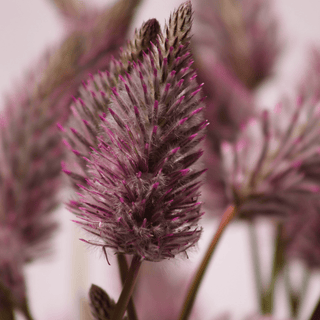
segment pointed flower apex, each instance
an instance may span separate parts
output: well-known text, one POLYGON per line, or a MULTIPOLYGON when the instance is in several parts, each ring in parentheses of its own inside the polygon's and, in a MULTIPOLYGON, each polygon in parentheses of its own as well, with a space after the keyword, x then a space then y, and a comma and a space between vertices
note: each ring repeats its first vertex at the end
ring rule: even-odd
MULTIPOLYGON (((112 314, 116 305, 114 300, 110 298, 108 294, 101 288, 100 287, 93 284, 92 284, 89 292, 90 304, 91 312, 94 319, 95 320, 104 320, 111 319, 112 314)), ((126 316, 123 320, 127 320, 126 316)))
POLYGON ((78 216, 84 229, 96 237, 96 241, 87 241, 92 244, 114 249, 116 253, 139 255, 145 260, 154 261, 171 258, 196 244, 201 234, 201 229, 197 224, 202 215, 201 204, 198 200, 202 176, 205 171, 198 162, 202 155, 201 144, 207 122, 203 118, 203 106, 200 86, 196 83, 195 71, 190 68, 192 63, 188 42, 191 25, 191 3, 187 2, 179 7, 172 15, 163 35, 155 20, 149 20, 136 35, 149 37, 157 32, 157 39, 136 63, 131 55, 132 68, 122 75, 123 81, 117 81, 114 90, 119 94, 116 98, 109 89, 107 79, 98 75, 94 76, 98 89, 106 93, 106 101, 94 101, 89 97, 91 88, 82 91, 83 100, 88 102, 83 106, 77 103, 76 108, 81 117, 73 118, 72 123, 77 125, 77 131, 69 132, 70 145, 76 145, 78 150, 84 150, 87 160, 83 165, 79 156, 77 162, 84 167, 84 180, 88 182, 86 188, 78 189, 79 195, 78 200, 68 207, 78 216), (103 120, 97 116, 101 111, 105 113, 103 120), (85 129, 83 125, 83 118, 89 122, 85 129), (90 152, 85 150, 91 142, 90 152))

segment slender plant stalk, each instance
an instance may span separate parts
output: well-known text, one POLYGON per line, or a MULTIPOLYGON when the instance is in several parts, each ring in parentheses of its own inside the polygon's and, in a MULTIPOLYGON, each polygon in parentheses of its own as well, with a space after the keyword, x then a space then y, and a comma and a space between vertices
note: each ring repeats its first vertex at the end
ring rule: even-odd
POLYGON ((114 320, 122 320, 134 288, 135 283, 137 279, 138 272, 142 263, 142 258, 136 255, 135 255, 132 260, 130 268, 128 271, 125 283, 124 284, 120 297, 117 303, 113 314, 111 319, 114 320))
POLYGON ((276 235, 274 255, 273 260, 273 264, 270 283, 265 293, 263 301, 262 309, 262 313, 265 314, 272 314, 273 309, 274 305, 274 297, 276 281, 284 265, 283 243, 282 242, 282 232, 283 228, 282 224, 278 224, 277 226, 276 235))
POLYGON ((284 271, 284 281, 287 295, 289 302, 290 307, 290 311, 292 319, 296 319, 300 318, 298 316, 305 298, 309 283, 311 274, 308 269, 304 269, 304 273, 301 285, 299 290, 297 293, 292 287, 289 266, 287 266, 287 267, 284 271))
POLYGON ((320 298, 310 318, 310 320, 319 320, 320 318, 320 298))
POLYGON ((203 259, 193 280, 186 297, 181 314, 179 318, 181 320, 187 320, 191 312, 196 296, 197 292, 199 288, 205 272, 209 264, 211 258, 214 252, 218 242, 222 235, 224 230, 229 223, 233 218, 235 214, 235 207, 231 205, 226 210, 223 215, 217 231, 216 232, 209 246, 203 259))
POLYGON ((1 302, 0 305, 0 319, 5 320, 13 320, 15 319, 14 314, 14 310, 13 310, 11 305, 7 304, 1 302))
POLYGON ((290 312, 292 319, 296 319, 299 307, 299 296, 292 287, 291 279, 290 274, 289 266, 288 264, 284 270, 284 281, 287 297, 289 304, 290 308, 290 312))
POLYGON ((21 310, 26 320, 32 320, 34 319, 31 314, 29 308, 28 304, 27 303, 23 306, 22 310, 21 310))
POLYGON ((263 313, 264 296, 264 292, 262 280, 261 269, 261 265, 257 241, 257 236, 255 226, 253 221, 249 221, 249 232, 251 253, 254 271, 255 282, 256 286, 257 294, 259 298, 259 302, 260 312, 263 313))
POLYGON ((9 307, 9 308, 4 307, 3 309, 1 305, 0 314, 0 319, 5 320, 15 320, 14 314, 13 310, 9 307))
POLYGON ((14 310, 13 305, 11 300, 9 291, 3 286, 2 286, 0 282, 0 319, 7 320, 13 320, 15 319, 14 314, 14 310))
MULTIPOLYGON (((124 254, 118 254, 117 257, 120 274, 122 285, 124 285, 128 272, 129 267, 127 262, 126 257, 124 254)), ((129 320, 138 320, 138 319, 135 307, 133 300, 133 298, 131 297, 128 304, 127 308, 127 312, 129 320)))
POLYGON ((306 269, 305 268, 301 287, 300 291, 300 295, 299 307, 297 315, 297 319, 301 310, 301 306, 302 306, 305 300, 306 296, 309 286, 311 277, 311 273, 310 270, 306 269))

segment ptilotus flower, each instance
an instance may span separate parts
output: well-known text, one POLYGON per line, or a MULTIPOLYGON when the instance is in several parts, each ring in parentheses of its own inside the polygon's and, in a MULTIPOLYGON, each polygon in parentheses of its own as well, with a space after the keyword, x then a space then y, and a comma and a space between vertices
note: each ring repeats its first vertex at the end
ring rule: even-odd
POLYGON ((294 197, 308 195, 312 196, 315 192, 319 192, 319 182, 309 178, 305 173, 305 168, 304 164, 318 154, 320 145, 320 137, 318 133, 320 127, 319 102, 311 100, 302 103, 300 99, 296 104, 291 115, 286 114, 279 104, 272 113, 264 111, 260 118, 253 119, 243 131, 238 141, 232 144, 226 142, 223 147, 225 169, 230 196, 238 208, 239 214, 273 214, 283 216, 287 214, 290 209, 294 210, 294 206, 289 205, 294 197))
MULTIPOLYGON (((48 249, 48 242, 57 226, 52 220, 51 214, 59 203, 58 194, 61 184, 61 171, 60 162, 64 157, 64 150, 60 143, 61 139, 56 133, 56 125, 58 121, 65 123, 70 111, 65 104, 70 102, 70 97, 77 94, 77 90, 83 77, 91 72, 96 72, 101 68, 105 68, 110 61, 112 56, 124 41, 127 29, 132 18, 132 14, 139 1, 119 1, 112 7, 101 11, 95 15, 96 20, 89 20, 68 33, 65 39, 57 49, 45 54, 37 69, 30 73, 24 84, 16 87, 17 92, 7 99, 0 123, 0 157, 1 161, 0 176, 0 230, 10 230, 8 237, 13 236, 18 243, 13 249, 12 256, 20 259, 8 265, 15 266, 21 271, 21 265, 30 262, 46 253, 48 249)), ((3 274, 8 278, 16 278, 17 270, 8 268, 3 272, 4 265, 0 263, 0 280, 4 286, 10 285, 7 289, 14 297, 14 302, 20 301, 21 293, 25 289, 23 281, 18 282, 14 285, 2 278, 3 274), (19 282, 22 288, 16 290, 19 282)), ((0 238, 0 247, 7 248, 1 241, 6 238, 0 238)), ((19 303, 15 303, 15 307, 19 308, 19 303)))
MULTIPOLYGON (((150 34, 159 31, 158 35, 147 52, 142 52, 142 60, 135 61, 134 55, 128 55, 128 70, 122 75, 117 76, 116 87, 109 88, 108 73, 101 73, 90 79, 81 93, 81 98, 74 106, 76 116, 75 120, 84 124, 81 131, 71 127, 70 144, 77 146, 82 143, 82 148, 87 150, 85 156, 87 167, 84 173, 85 183, 81 186, 78 198, 70 202, 69 209, 81 219, 78 223, 96 237, 97 241, 87 240, 91 244, 111 248, 117 253, 135 254, 146 260, 155 261, 173 257, 180 252, 184 252, 198 241, 201 231, 197 224, 201 215, 199 197, 200 178, 204 171, 197 163, 202 154, 199 143, 202 139, 207 122, 202 116, 203 105, 200 93, 201 87, 197 84, 195 71, 191 69, 192 62, 189 45, 191 22, 191 2, 184 3, 174 12, 165 28, 164 34, 156 27, 157 23, 153 20, 146 23, 151 29, 150 34), (95 140, 99 141, 96 148, 91 147, 95 140), (91 92, 92 87, 96 87, 96 92, 91 92), (98 112, 99 118, 95 117, 98 112)), ((83 156, 79 150, 74 150, 82 167, 83 156)), ((66 170, 73 180, 79 181, 77 176, 66 170)), ((120 61, 113 65, 121 65, 120 61)))
POLYGON ((319 270, 320 266, 320 203, 318 194, 315 194, 314 197, 307 196, 301 197, 296 197, 294 214, 290 216, 290 220, 285 225, 283 236, 284 244, 288 258, 293 258, 304 262, 308 268, 319 270))
POLYGON ((278 29, 278 22, 272 9, 272 5, 270 1, 262 0, 243 0, 239 1, 227 0, 212 1, 198 0, 196 9, 195 22, 198 28, 195 37, 196 49, 202 48, 203 54, 209 54, 213 55, 213 59, 221 63, 231 71, 246 87, 250 89, 254 88, 271 73, 280 48, 278 29))
POLYGON ((38 82, 35 97, 41 104, 40 108, 44 108, 53 107, 61 113, 64 109, 65 118, 61 117, 62 123, 68 115, 70 110, 65 106, 70 104, 72 96, 76 96, 80 85, 83 80, 87 78, 89 74, 95 73, 99 70, 105 70, 109 64, 113 56, 117 55, 119 49, 125 42, 126 35, 134 14, 136 8, 140 0, 129 1, 119 0, 113 6, 98 10, 90 8, 83 12, 78 20, 73 20, 73 26, 68 32, 60 47, 56 51, 50 52, 46 68, 38 82))

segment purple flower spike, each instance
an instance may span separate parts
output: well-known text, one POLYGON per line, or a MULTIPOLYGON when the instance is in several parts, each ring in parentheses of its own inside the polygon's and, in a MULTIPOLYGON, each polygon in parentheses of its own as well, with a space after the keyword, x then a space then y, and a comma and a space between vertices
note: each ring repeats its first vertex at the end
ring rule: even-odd
POLYGON ((320 117, 318 112, 319 102, 307 101, 302 103, 299 99, 294 108, 289 109, 293 114, 279 117, 279 112, 284 113, 288 104, 283 104, 283 110, 276 109, 271 113, 264 111, 259 118, 251 120, 241 134, 237 142, 232 144, 225 142, 223 146, 224 165, 227 178, 226 183, 229 189, 229 195, 237 206, 240 214, 270 214, 284 217, 295 210, 293 203, 296 197, 303 197, 307 194, 309 198, 314 196, 319 189, 320 181, 318 177, 310 174, 308 164, 314 162, 314 171, 316 166, 320 167, 319 155, 320 139, 319 133, 320 117))
MULTIPOLYGON (((198 161, 202 154, 199 143, 203 137, 206 124, 201 113, 202 103, 198 85, 194 77, 195 73, 190 67, 192 61, 189 52, 189 45, 192 11, 190 2, 185 2, 171 16, 163 34, 157 26, 156 20, 150 20, 141 28, 147 36, 156 32, 157 36, 146 51, 136 59, 135 55, 127 54, 129 67, 122 75, 122 80, 118 81, 115 75, 116 85, 114 91, 109 87, 108 79, 96 74, 95 78, 100 90, 105 90, 107 99, 101 105, 93 102, 89 88, 82 90, 82 100, 88 103, 82 107, 79 103, 76 107, 83 117, 72 120, 84 129, 69 134, 70 144, 78 145, 81 150, 85 150, 89 136, 92 144, 99 142, 87 157, 84 175, 87 180, 87 188, 77 189, 81 195, 69 205, 69 209, 81 219, 80 223, 84 229, 97 237, 97 241, 87 241, 91 244, 114 249, 116 253, 137 254, 146 260, 155 261, 173 257, 180 252, 184 252, 198 241, 201 231, 197 224, 202 214, 201 205, 198 201, 201 176, 205 171, 199 166, 198 161), (82 119, 86 118, 93 132, 85 132, 82 119), (94 114, 106 112, 104 121, 94 114), (118 97, 112 94, 116 90, 118 97)), ((119 65, 116 60, 113 65, 119 65)), ((83 159, 78 159, 79 165, 83 159)))
MULTIPOLYGON (((194 38, 197 48, 202 48, 198 51, 211 55, 211 59, 222 64, 243 84, 249 89, 253 89, 272 72, 276 60, 279 54, 280 48, 280 44, 278 32, 278 22, 272 9, 272 1, 266 0, 241 0, 237 1, 223 0, 217 1, 197 0, 196 3, 198 4, 195 17, 195 23, 198 28, 194 38)), ((207 72, 204 68, 203 72, 207 72)))

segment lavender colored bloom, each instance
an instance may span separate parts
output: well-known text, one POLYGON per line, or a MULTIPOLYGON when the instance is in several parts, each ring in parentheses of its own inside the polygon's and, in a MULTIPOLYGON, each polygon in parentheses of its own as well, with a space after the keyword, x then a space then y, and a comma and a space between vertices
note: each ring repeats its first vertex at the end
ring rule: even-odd
POLYGON ((304 102, 298 101, 290 116, 283 117, 283 111, 279 104, 273 113, 264 111, 260 118, 252 120, 243 131, 237 143, 231 144, 226 142, 223 147, 225 169, 230 198, 238 208, 239 214, 270 214, 283 217, 295 208, 290 203, 297 197, 308 195, 310 196, 319 191, 319 183, 305 175, 304 164, 319 153, 320 141, 318 132, 320 123, 319 110, 319 102, 309 101, 304 102))
MULTIPOLYGON (((163 34, 159 29, 159 34, 147 52, 142 52, 142 60, 135 61, 134 55, 128 55, 128 67, 124 74, 117 76, 116 86, 110 88, 108 74, 99 74, 89 80, 74 108, 77 120, 85 125, 81 131, 72 128, 69 143, 76 146, 82 144, 82 150, 74 150, 81 168, 83 159, 81 151, 86 149, 85 158, 87 167, 83 174, 86 182, 80 189, 78 198, 70 202, 69 209, 81 219, 78 223, 97 238, 97 242, 89 239, 88 243, 114 249, 116 253, 137 254, 146 260, 155 261, 173 257, 180 252, 184 252, 198 241, 202 230, 196 225, 202 214, 200 210, 201 203, 197 201, 201 182, 200 178, 204 171, 197 163, 203 152, 199 147, 207 121, 203 120, 202 113, 203 107, 200 93, 201 87, 196 83, 189 46, 191 23, 191 2, 185 2, 171 16, 163 34), (97 139, 99 142, 97 148, 91 147, 97 139)), ((81 176, 67 171, 71 178, 78 182, 81 176)), ((153 31, 157 23, 146 22, 153 31)), ((119 60, 113 64, 122 68, 122 64, 119 60)))
POLYGON ((202 50, 203 54, 211 54, 213 59, 221 63, 233 73, 235 77, 249 89, 253 89, 263 80, 270 75, 279 52, 280 46, 278 32, 278 22, 272 10, 270 1, 264 0, 245 0, 237 1, 225 0, 215 1, 197 0, 198 4, 196 12, 195 20, 198 27, 195 38, 196 48, 202 50))

